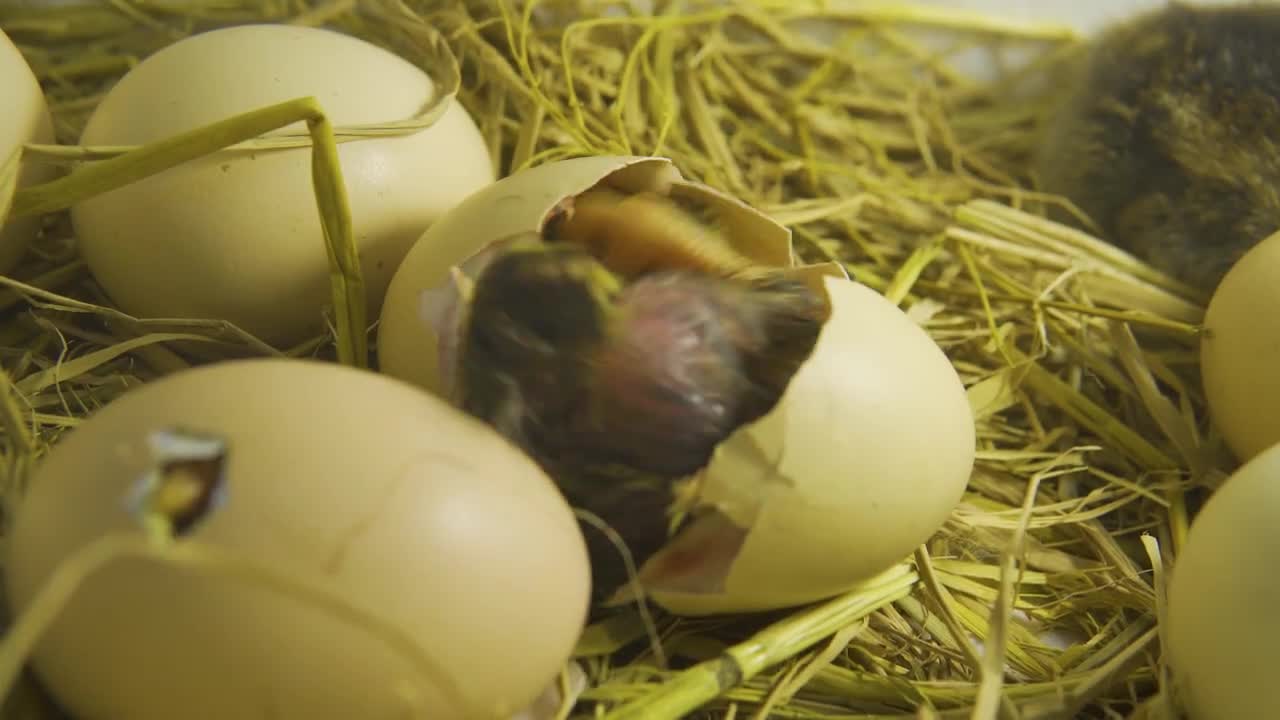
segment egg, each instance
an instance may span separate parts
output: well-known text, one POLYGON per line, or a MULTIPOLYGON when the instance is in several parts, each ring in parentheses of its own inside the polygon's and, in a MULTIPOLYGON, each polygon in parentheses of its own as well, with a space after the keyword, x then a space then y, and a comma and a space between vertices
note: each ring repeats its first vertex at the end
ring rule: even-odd
POLYGON ((1167 625, 1167 654, 1176 684, 1176 694, 1190 711, 1191 720, 1280 717, 1280 687, 1273 678, 1275 651, 1280 645, 1280 619, 1274 611, 1280 603, 1280 580, 1273 571, 1280 551, 1280 443, 1259 453, 1241 467, 1210 497, 1193 521, 1181 553, 1174 560, 1168 592, 1167 625))
POLYGON ((758 265, 786 268, 824 294, 832 310, 815 347, 772 411, 726 438, 694 483, 697 509, 712 510, 647 562, 640 573, 647 593, 667 610, 686 615, 764 610, 811 602, 846 591, 899 563, 941 527, 963 495, 975 458, 975 428, 964 387, 945 354, 904 312, 870 288, 852 281, 835 265, 797 266, 788 230, 749 206, 710 187, 684 179, 670 162, 661 158, 590 157, 545 164, 512 174, 467 199, 426 231, 393 278, 382 317, 378 344, 382 371, 452 398, 459 330, 466 322, 467 281, 506 240, 539 232, 565 202, 594 189, 666 195, 717 213, 725 241, 758 265))
POLYGON ((1242 462, 1280 441, 1280 342, 1280 316, 1274 309, 1280 307, 1280 233, 1275 233, 1257 244, 1234 264, 1214 291, 1206 310, 1200 348, 1202 382, 1211 418, 1227 444, 1242 462))
POLYGON ((368 371, 312 360, 258 359, 225 362, 183 371, 132 390, 96 412, 56 444, 35 470, 6 540, 5 586, 18 613, 33 611, 33 600, 63 561, 105 536, 139 537, 139 482, 182 463, 218 483, 201 513, 189 513, 172 553, 191 559, 210 552, 259 567, 261 577, 290 577, 381 620, 430 661, 430 673, 364 625, 258 579, 250 572, 130 556, 118 558, 84 580, 34 652, 33 668, 75 717, 114 720, 261 718, 508 718, 537 699, 568 660, 586 617, 591 578, 583 538, 570 509, 541 470, 488 428, 414 386, 368 371))
MULTIPOLYGON (((0 114, 0 167, 24 143, 52 144, 55 140, 51 117, 44 95, 36 77, 18 49, 4 32, 0 29, 0 107, 5 108, 0 114)), ((39 230, 40 217, 27 217, 5 222, 0 218, 0 273, 7 273, 17 265, 39 230)), ((52 179, 53 167, 23 158, 20 162, 17 186, 24 187, 52 179)))
MULTIPOLYGON (((297 343, 324 331, 322 309, 331 302, 329 264, 313 186, 309 147, 248 151, 222 151, 85 200, 71 209, 86 265, 113 301, 130 314, 151 317, 216 318, 229 321, 279 348, 297 343)), ((83 145, 134 145, 161 140, 248 111, 305 96, 314 96, 334 126, 386 123, 413 117, 433 98, 433 79, 409 61, 365 41, 333 31, 291 25, 244 25, 210 31, 182 39, 145 58, 112 87, 91 115, 80 139, 83 145)), ((371 312, 376 315, 393 272, 418 237, 439 215, 495 177, 487 147, 471 116, 454 100, 435 124, 414 134, 340 143, 338 150, 371 312)), ((301 121, 273 133, 306 131, 301 121)))

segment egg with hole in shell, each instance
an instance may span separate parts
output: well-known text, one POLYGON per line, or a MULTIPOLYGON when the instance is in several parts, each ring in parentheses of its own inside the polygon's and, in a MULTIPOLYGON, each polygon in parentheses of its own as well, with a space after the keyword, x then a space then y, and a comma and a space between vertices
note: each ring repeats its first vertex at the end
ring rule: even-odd
MULTIPOLYGON (((36 77, 18 49, 4 32, 0 29, 0 108, 5 108, 0 114, 0 186, 4 183, 4 165, 25 143, 50 144, 55 142, 52 122, 46 100, 36 77)), ((7 273, 17 265, 39 230, 40 217, 31 216, 5 221, 0 215, 0 273, 7 273)), ((15 168, 15 188, 25 187, 52 179, 54 173, 52 166, 22 157, 15 168)))
POLYGON ((57 700, 77 717, 124 720, 253 718, 509 718, 538 699, 568 661, 586 617, 591 579, 583 539, 570 508, 539 468, 487 427, 416 387, 372 372, 311 360, 257 359, 223 362, 177 373, 128 391, 62 437, 35 469, 6 539, 5 588, 19 617, 47 611, 49 582, 114 543, 124 549, 84 576, 35 648, 31 664, 57 700), (167 519, 178 538, 165 548, 146 540, 157 519, 167 519))
MULTIPOLYGON (((945 354, 921 327, 879 293, 853 280, 836 264, 799 265, 787 229, 752 207, 713 188, 688 180, 665 158, 584 157, 523 169, 470 196, 424 233, 393 278, 382 316, 378 341, 382 371, 410 381, 456 402, 480 368, 468 365, 469 336, 504 316, 545 317, 547 326, 569 322, 564 305, 539 303, 520 288, 511 289, 508 306, 472 307, 478 297, 502 298, 503 292, 481 293, 494 282, 488 272, 541 240, 549 246, 577 242, 610 271, 629 278, 668 268, 710 273, 726 266, 747 276, 764 268, 805 284, 827 308, 820 333, 771 410, 725 435, 698 470, 671 484, 672 503, 689 511, 682 529, 644 559, 639 575, 642 590, 671 612, 690 614, 767 610, 819 600, 853 588, 902 561, 941 527, 964 493, 975 456, 975 427, 964 387, 945 354)), ((593 526, 586 529, 597 585, 621 560, 593 526)), ((619 506, 613 519, 625 522, 644 512, 660 520, 664 507, 619 506)), ((570 487, 582 479, 566 475, 555 478, 570 498, 594 492, 570 487)), ((618 486, 605 482, 594 487, 606 495, 618 486)), ((627 417, 636 435, 649 429, 627 417)), ((625 588, 612 599, 626 600, 625 588)))
MULTIPOLYGON (((100 285, 123 311, 145 317, 212 318, 229 321, 276 347, 292 346, 324 332, 323 309, 331 304, 330 269, 312 178, 310 146, 275 149, 223 150, 77 203, 70 211, 86 263, 100 285)), ((139 145, 154 142, 253 110, 312 95, 335 127, 383 124, 411 119, 433 100, 436 82, 417 65, 376 45, 332 30, 286 25, 244 25, 214 30, 184 38, 145 58, 108 91, 90 117, 79 141, 85 145, 139 145)), ((487 145, 469 114, 456 100, 452 99, 433 125, 407 135, 370 137, 338 143, 338 152, 370 311, 376 314, 392 274, 416 238, 443 212, 495 178, 487 145)), ((268 134, 305 131, 305 123, 297 122, 268 134)))

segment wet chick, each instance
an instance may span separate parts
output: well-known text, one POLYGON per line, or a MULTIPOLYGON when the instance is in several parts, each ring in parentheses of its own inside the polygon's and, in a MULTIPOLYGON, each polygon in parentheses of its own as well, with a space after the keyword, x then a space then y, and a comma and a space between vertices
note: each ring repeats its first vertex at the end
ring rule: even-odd
MULTIPOLYGON (((461 407, 499 430, 541 464, 573 505, 593 512, 621 534, 639 565, 669 537, 672 484, 706 466, 716 445, 738 427, 769 412, 815 343, 826 313, 825 301, 805 284, 771 275, 742 281, 681 269, 658 270, 625 284, 579 244, 518 243, 496 259, 477 278, 461 359, 461 407)), ((618 552, 598 531, 586 530, 598 596, 607 596, 627 579, 618 552)))
MULTIPOLYGON (((1280 226, 1280 6, 1202 8, 1174 4, 1111 29, 1096 40, 1083 60, 1062 108, 1049 121, 1036 163, 1044 190, 1068 197, 1098 224, 1102 236, 1182 281, 1209 293, 1240 255, 1280 226)), ((1065 213, 1056 218, 1073 222, 1065 213)))

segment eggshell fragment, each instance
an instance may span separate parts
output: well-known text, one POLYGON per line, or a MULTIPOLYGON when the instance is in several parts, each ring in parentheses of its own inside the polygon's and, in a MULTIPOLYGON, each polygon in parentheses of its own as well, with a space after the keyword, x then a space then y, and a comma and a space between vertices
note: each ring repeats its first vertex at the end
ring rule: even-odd
POLYGON ((468 703, 466 715, 412 665, 368 630, 259 582, 138 557, 120 558, 86 579, 37 648, 33 667, 76 717, 116 720, 260 718, 507 718, 536 700, 568 659, 585 619, 590 581, 585 545, 572 513, 540 469, 487 428, 419 389, 377 374, 314 361, 272 359, 227 362, 178 373, 131 391, 100 410, 56 445, 35 472, 7 540, 6 587, 18 612, 31 611, 33 598, 62 560, 108 534, 138 534, 138 483, 158 462, 148 444, 159 430, 221 443, 222 498, 178 540, 178 553, 212 548, 313 585, 389 623, 425 653, 468 703))
POLYGON ((484 251, 498 249, 503 241, 528 233, 538 233, 560 203, 599 184, 632 193, 646 191, 694 199, 717 210, 728 235, 744 243, 735 249, 763 264, 789 266, 792 256, 789 232, 754 209, 712 188, 683 179, 678 170, 666 158, 627 156, 589 156, 544 164, 516 172, 471 195, 433 223, 409 252, 391 282, 381 316, 378 339, 380 370, 445 396, 448 392, 448 377, 458 324, 461 320, 460 301, 453 275, 454 269, 473 276, 489 255, 484 251))
MULTIPOLYGON (((79 203, 71 212, 87 264, 107 293, 126 312, 149 317, 208 317, 228 320, 276 346, 291 346, 323 331, 322 309, 331 303, 329 267, 312 179, 310 147, 256 151, 222 151, 79 203)), ((328 30, 288 25, 245 25, 216 30, 183 39, 146 58, 119 81, 96 108, 80 140, 85 145, 133 145, 156 141, 252 110, 306 96, 315 97, 334 126, 396 122, 416 115, 433 98, 433 79, 410 62, 363 40, 328 30)), ((464 107, 453 101, 435 124, 414 134, 343 142, 338 147, 371 313, 377 313, 393 272, 412 244, 438 216, 495 177, 486 144, 464 107)), ((271 134, 306 131, 301 122, 271 134)))
POLYGON ((1259 453, 1241 467, 1213 494, 1193 521, 1185 543, 1171 571, 1167 618, 1168 657, 1176 680, 1175 695, 1189 707, 1191 720, 1234 720, 1238 718, 1268 718, 1280 716, 1280 685, 1274 681, 1274 659, 1280 643, 1280 580, 1274 571, 1280 545, 1280 443, 1259 453))
POLYGON ((1242 462, 1280 441, 1280 311, 1280 232, 1265 239, 1240 258, 1216 288, 1205 314, 1200 350, 1202 380, 1211 417, 1227 444, 1242 462))
MULTIPOLYGON (((4 32, 0 29, 0 109, 0 167, 6 162, 12 153, 25 143, 52 144, 55 140, 52 122, 44 95, 37 79, 18 49, 4 32)), ((31 216, 4 222, 0 215, 0 273, 7 273, 17 265, 39 230, 40 217, 31 216)), ((20 163, 17 184, 19 188, 40 183, 52 178, 54 172, 51 166, 25 160, 20 163)))
POLYGON ((963 495, 975 458, 975 430, 965 389, 947 357, 925 332, 894 305, 867 286, 834 277, 820 279, 831 303, 831 314, 810 357, 793 378, 775 409, 759 420, 743 427, 722 443, 701 478, 700 504, 718 510, 706 522, 722 526, 700 539, 697 523, 647 562, 640 574, 652 599, 674 613, 689 615, 766 610, 813 601, 847 591, 903 560, 942 526, 963 495), (686 551, 723 542, 732 527, 741 532, 741 547, 697 566, 691 579, 686 551), (723 577, 708 576, 714 562, 727 563, 723 577), (685 575, 663 568, 675 556, 685 575))

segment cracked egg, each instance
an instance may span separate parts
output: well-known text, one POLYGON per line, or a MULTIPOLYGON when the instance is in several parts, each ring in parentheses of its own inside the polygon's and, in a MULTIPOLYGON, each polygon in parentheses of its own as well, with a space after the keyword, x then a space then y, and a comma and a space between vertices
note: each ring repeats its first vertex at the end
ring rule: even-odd
MULTIPOLYGON (((626 522, 645 511, 682 518, 658 549, 642 554, 638 585, 605 590, 616 601, 626 600, 637 587, 671 612, 689 615, 766 610, 816 601, 851 589, 900 562, 939 529, 963 495, 975 458, 975 430, 964 387, 947 357, 922 328, 880 294, 850 279, 837 263, 802 265, 793 251, 790 232, 763 213, 715 189, 683 178, 671 162, 661 158, 588 157, 545 164, 515 173, 469 197, 425 232, 393 279, 379 330, 380 369, 456 402, 466 398, 466 379, 477 374, 465 351, 485 325, 518 316, 532 319, 534 325, 561 325, 573 294, 537 296, 524 287, 492 288, 519 273, 489 271, 533 244, 581 246, 625 286, 664 271, 693 271, 744 282, 768 274, 803 282, 825 305, 819 332, 768 407, 722 435, 694 470, 669 479, 665 514, 642 502, 621 502, 616 519, 626 522)), ((646 408, 630 391, 592 399, 593 406, 615 414, 610 426, 650 430, 650 418, 615 417, 626 408, 646 408)), ((576 506, 575 496, 618 489, 606 481, 584 490, 582 477, 557 471, 536 446, 532 451, 576 506)), ((558 395, 537 384, 575 376, 550 367, 526 373, 519 397, 558 395)), ((616 554, 592 551, 597 595, 607 562, 621 563, 616 554)), ((517 441, 530 433, 509 427, 520 420, 508 414, 492 424, 517 441)), ((660 319, 643 325, 649 337, 670 337, 660 319)), ((680 427, 658 427, 677 440, 680 427)), ((521 370, 514 361, 503 382, 521 370)), ((533 328, 513 328, 515 336, 533 328)))
POLYGON ((590 578, 583 541, 572 512, 540 469, 483 425, 412 386, 369 372, 316 361, 270 359, 233 361, 187 370, 136 388, 107 405, 59 441, 37 467, 7 540, 6 587, 19 617, 54 612, 53 622, 36 646, 31 664, 61 704, 78 717, 127 720, 253 718, 510 718, 536 701, 568 660, 586 616, 590 578), (53 612, 47 590, 96 555, 97 569, 81 574, 68 604, 53 612))
POLYGON ((519 171, 475 192, 439 218, 414 244, 390 282, 379 323, 378 338, 379 367, 383 372, 410 381, 440 395, 448 395, 459 334, 465 319, 464 287, 511 241, 540 232, 575 198, 593 190, 627 194, 653 193, 698 204, 715 212, 731 237, 739 241, 737 252, 765 265, 786 266, 793 264, 789 232, 752 208, 703 184, 685 180, 669 160, 657 157, 619 156, 589 156, 549 163, 519 171))

